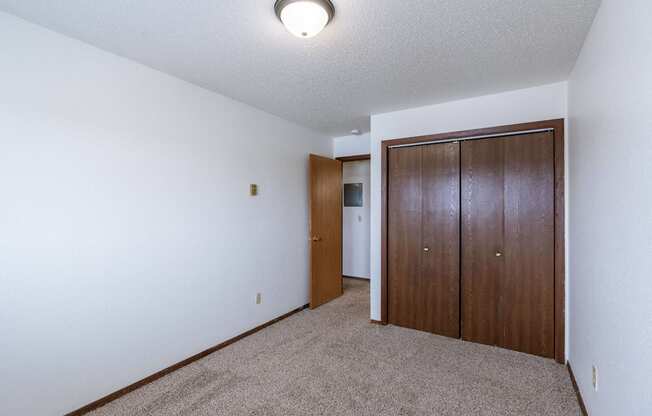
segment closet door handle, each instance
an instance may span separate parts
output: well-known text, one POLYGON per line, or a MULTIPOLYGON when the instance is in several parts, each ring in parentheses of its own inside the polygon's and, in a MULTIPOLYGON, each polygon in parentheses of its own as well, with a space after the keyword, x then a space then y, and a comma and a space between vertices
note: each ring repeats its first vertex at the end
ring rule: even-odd
POLYGON ((501 252, 496 252, 495 255, 497 257, 502 257, 503 255, 503 253, 501 252))
POLYGON ((423 250, 425 252, 429 252, 430 250, 430 248, 428 247, 424 247, 423 250))

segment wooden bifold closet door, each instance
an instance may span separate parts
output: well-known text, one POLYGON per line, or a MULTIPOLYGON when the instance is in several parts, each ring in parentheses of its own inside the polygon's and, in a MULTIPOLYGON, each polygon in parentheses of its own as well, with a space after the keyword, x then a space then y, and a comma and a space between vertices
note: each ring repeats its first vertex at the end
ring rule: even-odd
POLYGON ((391 167, 389 177, 388 223, 389 283, 388 313, 389 323, 452 337, 459 337, 460 324, 459 320, 460 284, 459 271, 460 161, 458 142, 390 149, 388 162, 391 167))
POLYGON ((462 339, 548 357, 554 357, 554 143, 551 131, 501 138, 466 141, 462 143, 461 183, 462 189, 462 339))
POLYGON ((387 156, 388 175, 387 190, 387 310, 389 323, 443 335, 552 358, 555 352, 555 207, 554 135, 548 131, 456 142, 389 148, 387 156))

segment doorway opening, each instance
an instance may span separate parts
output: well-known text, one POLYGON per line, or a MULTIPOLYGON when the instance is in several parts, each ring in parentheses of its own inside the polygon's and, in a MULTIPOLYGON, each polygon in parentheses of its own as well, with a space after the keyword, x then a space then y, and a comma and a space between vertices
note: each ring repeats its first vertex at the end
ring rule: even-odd
POLYGON ((342 163, 342 290, 355 289, 359 284, 370 284, 370 202, 371 198, 370 187, 370 179, 371 171, 369 154, 336 158, 342 163))
POLYGON ((358 284, 370 281, 370 154, 332 159, 316 155, 309 155, 310 173, 310 190, 309 194, 310 210, 310 308, 314 309, 342 295, 347 286, 352 286, 352 279, 356 279, 358 284))
POLYGON ((343 278, 370 280, 370 161, 367 157, 366 159, 342 161, 343 196, 342 235, 342 245, 343 259, 342 272, 343 278))

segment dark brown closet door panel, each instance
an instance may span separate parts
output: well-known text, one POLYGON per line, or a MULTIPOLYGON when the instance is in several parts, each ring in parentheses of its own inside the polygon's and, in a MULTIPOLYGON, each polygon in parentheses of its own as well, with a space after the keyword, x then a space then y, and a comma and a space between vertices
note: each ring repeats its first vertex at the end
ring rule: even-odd
POLYGON ((503 140, 505 159, 505 180, 504 191, 505 215, 504 236, 505 246, 504 257, 505 267, 501 284, 503 329, 499 345, 506 348, 547 357, 554 357, 554 144, 552 132, 521 135, 503 140))
POLYGON ((388 313, 389 323, 401 326, 419 329, 417 324, 421 294, 420 275, 421 266, 420 262, 422 249, 421 242, 422 200, 421 157, 421 147, 408 147, 389 150, 388 161, 389 170, 388 175, 388 208, 387 212, 388 230, 388 313))
POLYGON ((499 139, 465 141, 461 145, 461 202, 462 220, 461 224, 462 242, 461 277, 462 291, 462 338, 469 341, 493 345, 499 342, 500 324, 499 305, 501 296, 499 284, 504 265, 502 254, 503 250, 503 199, 504 167, 503 141, 499 139))
POLYGON ((422 174, 423 190, 422 205, 423 209, 421 278, 420 299, 416 305, 421 309, 418 315, 417 324, 421 329, 438 334, 456 338, 460 337, 459 304, 460 300, 459 287, 459 246, 460 196, 459 143, 448 143, 422 146, 422 174))

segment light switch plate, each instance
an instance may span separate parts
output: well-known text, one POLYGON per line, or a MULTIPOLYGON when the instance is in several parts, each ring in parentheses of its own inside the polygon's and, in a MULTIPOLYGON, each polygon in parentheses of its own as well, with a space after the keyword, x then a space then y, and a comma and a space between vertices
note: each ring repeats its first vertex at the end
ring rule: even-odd
POLYGON ((596 366, 592 366, 592 382, 594 390, 595 391, 599 390, 598 389, 598 370, 596 366))

